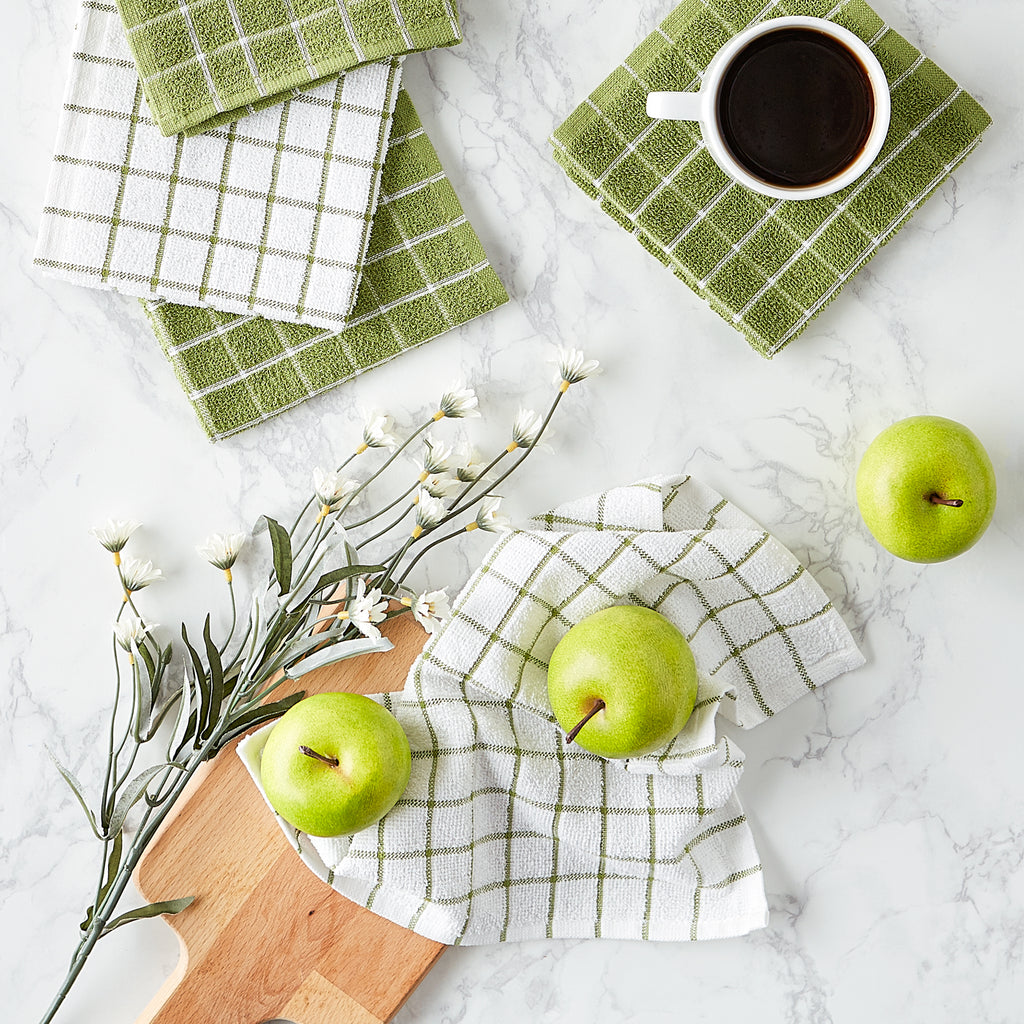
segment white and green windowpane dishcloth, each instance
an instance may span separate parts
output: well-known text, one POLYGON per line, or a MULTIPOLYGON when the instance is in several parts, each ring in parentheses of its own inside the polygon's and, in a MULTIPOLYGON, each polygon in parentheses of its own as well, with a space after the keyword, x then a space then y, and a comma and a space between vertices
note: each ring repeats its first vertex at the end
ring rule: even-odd
POLYGON ((155 331, 206 432, 216 440, 256 424, 503 304, 508 298, 439 161, 406 91, 399 91, 379 199, 355 306, 343 330, 324 329, 158 301, 146 304, 155 331))
POLYGON ((154 118, 164 134, 191 133, 240 118, 343 71, 385 58, 459 43, 461 36, 456 0, 117 0, 124 26, 154 118))
POLYGON ((368 242, 401 74, 399 60, 369 65, 237 123, 194 137, 165 138, 152 122, 114 4, 86 2, 82 9, 34 261, 48 272, 81 285, 240 312, 256 312, 287 320, 337 328, 352 310, 368 242))
MULTIPOLYGON (((739 935, 766 924, 767 911, 759 857, 735 789, 743 767, 743 753, 715 728, 718 713, 746 728, 756 725, 863 660, 841 618, 813 578, 777 540, 715 492, 686 476, 646 481, 573 503, 499 539, 455 601, 451 620, 426 644, 401 693, 381 696, 409 735, 414 763, 407 793, 380 823, 351 837, 315 840, 282 824, 310 868, 346 896, 439 942, 471 944, 553 937, 694 940, 739 935), (696 710, 681 734, 660 752, 627 761, 606 760, 566 744, 546 699, 546 667, 555 645, 571 626, 593 612, 619 602, 656 608, 682 630, 691 643, 700 675, 696 710)), ((257 783, 264 730, 238 748, 257 783)))
POLYGON ((990 119, 978 103, 931 61, 891 28, 862 0, 684 0, 553 134, 554 155, 569 177, 648 250, 700 295, 763 356, 770 357, 799 335, 862 266, 871 259, 977 144, 990 119), (710 158, 696 123, 648 119, 644 106, 648 91, 695 91, 712 56, 728 38, 749 24, 781 15, 808 15, 828 18, 848 28, 868 43, 886 71, 892 95, 892 120, 886 143, 870 170, 847 189, 817 200, 784 201, 763 197, 731 181, 710 158))

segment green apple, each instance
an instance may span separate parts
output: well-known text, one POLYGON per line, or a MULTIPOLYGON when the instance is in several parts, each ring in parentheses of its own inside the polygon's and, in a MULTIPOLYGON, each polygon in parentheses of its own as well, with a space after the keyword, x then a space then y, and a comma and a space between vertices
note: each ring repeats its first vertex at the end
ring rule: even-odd
POLYGON ((662 615, 645 607, 613 606, 588 616, 570 629, 556 646, 549 663, 547 681, 550 704, 559 724, 567 731, 567 743, 577 740, 582 748, 608 758, 636 757, 663 747, 682 729, 694 709, 697 691, 697 674, 693 655, 683 634, 662 615))
POLYGON ((313 836, 333 836, 354 833, 378 821, 396 803, 408 784, 411 765, 410 743, 397 720, 383 706, 367 697, 354 693, 332 692, 307 697, 294 705, 273 726, 262 753, 260 772, 263 789, 273 809, 293 826, 313 836))
POLYGON ((978 438, 966 426, 947 418, 921 415, 901 420, 880 433, 866 450, 856 476, 856 495, 861 515, 876 540, 892 554, 909 561, 931 563, 947 560, 965 551, 977 541, 992 519, 996 501, 996 481, 992 463, 978 438))

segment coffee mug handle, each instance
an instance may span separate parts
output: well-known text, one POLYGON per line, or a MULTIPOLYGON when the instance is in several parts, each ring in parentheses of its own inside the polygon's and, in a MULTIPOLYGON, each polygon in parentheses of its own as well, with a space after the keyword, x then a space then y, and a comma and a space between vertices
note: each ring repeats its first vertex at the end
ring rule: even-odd
POLYGON ((697 121, 701 119, 701 94, 696 92, 653 92, 648 94, 646 102, 646 112, 649 117, 656 119, 668 119, 690 121, 697 121))

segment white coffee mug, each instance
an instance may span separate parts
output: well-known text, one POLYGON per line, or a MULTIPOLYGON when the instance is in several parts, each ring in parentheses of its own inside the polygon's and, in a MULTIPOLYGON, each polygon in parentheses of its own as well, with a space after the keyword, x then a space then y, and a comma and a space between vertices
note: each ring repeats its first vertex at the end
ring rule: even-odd
POLYGON ((887 81, 880 63, 867 45, 850 31, 828 20, 801 16, 789 16, 772 19, 750 26, 733 37, 716 53, 702 77, 701 88, 696 92, 652 92, 647 96, 646 111, 651 118, 693 121, 699 122, 709 154, 723 171, 736 181, 761 194, 782 199, 814 199, 840 190, 853 182, 866 171, 880 151, 888 130, 891 112, 891 99, 887 81), (719 114, 719 102, 721 87, 734 59, 755 40, 770 33, 793 28, 811 29, 833 38, 854 55, 864 71, 873 102, 873 113, 866 139, 853 161, 825 180, 808 185, 787 186, 765 181, 739 162, 731 151, 723 134, 719 114))

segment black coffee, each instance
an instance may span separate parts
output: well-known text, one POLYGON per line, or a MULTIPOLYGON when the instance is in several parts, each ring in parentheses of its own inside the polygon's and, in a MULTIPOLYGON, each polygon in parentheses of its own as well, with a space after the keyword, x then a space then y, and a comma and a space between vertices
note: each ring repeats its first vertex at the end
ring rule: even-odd
POLYGON ((856 160, 867 140, 874 114, 874 102, 867 72, 856 56, 839 41, 812 28, 784 28, 757 38, 735 56, 723 79, 718 98, 718 115, 721 132, 734 158, 750 172, 770 184, 786 187, 810 186, 830 180, 856 160))

